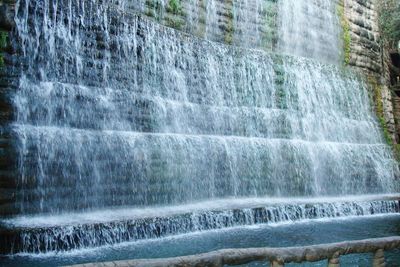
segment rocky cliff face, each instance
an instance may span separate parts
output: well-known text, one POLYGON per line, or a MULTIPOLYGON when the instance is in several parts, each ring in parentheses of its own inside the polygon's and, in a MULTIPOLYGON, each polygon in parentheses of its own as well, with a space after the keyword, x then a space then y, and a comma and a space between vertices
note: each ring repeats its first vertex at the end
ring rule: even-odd
POLYGON ((0 46, 0 209, 2 214, 7 213, 14 209, 14 205, 9 203, 14 203, 16 198, 15 194, 17 183, 15 178, 16 160, 12 137, 7 132, 8 125, 14 119, 11 96, 18 86, 19 74, 19 66, 23 66, 23 62, 19 61, 17 55, 15 39, 13 30, 14 26, 14 1, 2 1, 0 4, 0 35, 1 39, 0 46))
POLYGON ((345 46, 348 45, 348 64, 368 76, 372 84, 374 97, 378 115, 380 118, 382 125, 388 133, 393 141, 396 141, 395 135, 396 135, 394 115, 393 111, 392 96, 388 86, 389 81, 388 74, 388 67, 385 63, 385 52, 381 46, 379 23, 379 13, 377 0, 343 0, 346 22, 348 25, 348 33, 344 32, 344 36, 348 35, 350 38, 345 46))
POLYGON ((349 24, 350 38, 351 36, 350 49, 351 52, 349 64, 351 65, 369 72, 378 73, 378 74, 382 72, 382 65, 379 28, 377 6, 374 4, 374 0, 344 0, 345 8, 345 14, 349 24))
POLYGON ((277 4, 277 0, 240 0, 236 1, 200 0, 190 0, 186 1, 176 0, 171 1, 167 0, 133 0, 131 1, 126 1, 124 9, 129 9, 153 19, 162 24, 212 41, 221 42, 246 47, 255 47, 272 49, 276 44, 276 34, 277 4))

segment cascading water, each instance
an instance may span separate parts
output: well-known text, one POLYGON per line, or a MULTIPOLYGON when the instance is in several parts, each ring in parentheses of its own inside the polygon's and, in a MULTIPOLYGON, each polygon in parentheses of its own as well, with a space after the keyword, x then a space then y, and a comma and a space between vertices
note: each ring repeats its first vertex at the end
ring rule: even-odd
POLYGON ((170 16, 167 12, 170 8, 166 0, 130 0, 129 4, 130 8, 140 12, 144 12, 162 23, 201 37, 209 40, 229 43, 247 48, 254 48, 277 51, 286 54, 316 59, 323 62, 338 64, 342 55, 341 32, 339 16, 337 12, 340 0, 315 0, 311 1, 281 0, 237 0, 227 3, 215 0, 193 0, 180 2, 186 13, 176 12, 183 17, 183 21, 176 18, 177 14, 170 16))
POLYGON ((342 57, 339 21, 338 15, 334 12, 337 8, 338 4, 338 0, 332 0, 328 1, 324 0, 304 1, 290 0, 280 1, 279 8, 279 17, 278 22, 280 29, 280 37, 278 43, 279 51, 297 56, 310 57, 326 62, 334 63, 338 63, 342 57))
MULTIPOLYGON (((392 193, 398 190, 394 181, 395 165, 389 148, 385 145, 371 108, 365 84, 356 76, 333 65, 327 65, 305 58, 285 56, 212 42, 166 27, 132 12, 147 9, 144 2, 136 6, 128 1, 112 1, 108 2, 68 0, 21 0, 17 3, 15 19, 24 63, 21 72, 18 89, 12 97, 16 118, 9 128, 10 134, 15 138, 18 167, 15 213, 22 215, 28 214, 57 213, 126 206, 140 207, 179 205, 214 199, 277 197, 303 197, 392 193)), ((305 22, 303 17, 292 16, 293 22, 287 23, 278 18, 278 47, 284 52, 336 61, 339 55, 336 33, 321 37, 313 34, 331 26, 316 28, 315 23, 321 23, 320 16, 309 20, 312 52, 308 50, 302 39, 297 43, 290 42, 287 34, 302 35, 293 26, 305 22), (317 39, 325 37, 332 41, 331 54, 317 39)), ((264 16, 267 12, 258 0, 256 5, 248 5, 243 1, 235 1, 233 15, 235 28, 234 43, 246 47, 255 45, 260 48, 265 40, 260 20, 247 17, 254 12, 264 16), (254 39, 248 40, 254 25, 257 29, 254 39)), ((298 1, 280 0, 277 8, 281 17, 288 19, 289 6, 295 2, 296 10, 306 10, 311 17, 320 11, 325 16, 333 5, 324 3, 330 1, 298 1)), ((209 0, 204 8, 194 1, 193 7, 205 9, 213 21, 205 36, 216 34, 215 24, 218 14, 215 9, 218 1, 209 0)), ((47 251, 30 239, 28 230, 22 238, 20 251, 47 251)), ((84 243, 77 245, 69 244, 68 249, 101 244, 84 243)), ((233 222, 224 226, 250 224, 259 222, 254 217, 250 223, 233 222)), ((386 212, 398 212, 398 203, 394 201, 391 206, 386 212)), ((294 216, 296 209, 289 208, 294 218, 308 219, 306 215, 294 216)), ((169 7, 155 5, 160 15, 169 7)), ((112 238, 116 243, 134 238, 112 238)), ((324 22, 337 27, 333 18, 324 22)), ((339 214, 358 214, 356 209, 339 214)), ((59 249, 58 241, 47 247, 59 249)), ((48 236, 55 235, 58 230, 45 232, 48 236)), ((183 227, 183 232, 197 230, 183 227)), ((367 208, 362 214, 376 211, 367 208)))
POLYGON ((159 208, 143 210, 121 209, 81 213, 72 217, 68 214, 49 217, 45 216, 29 217, 21 217, 3 222, 6 226, 20 231, 10 231, 1 241, 0 253, 37 253, 56 252, 102 246, 125 242, 164 237, 181 234, 241 226, 250 226, 258 224, 266 224, 270 225, 305 221, 313 219, 326 220, 334 218, 379 215, 400 212, 400 201, 394 200, 374 201, 370 199, 352 199, 347 202, 342 202, 337 199, 321 199, 322 202, 304 204, 298 200, 292 199, 290 203, 264 203, 251 200, 230 200, 228 205, 222 201, 216 201, 181 207, 159 208), (8 242, 14 243, 12 247, 3 246, 8 242), (245 205, 247 208, 237 208, 245 205))
POLYGON ((262 35, 263 25, 264 21, 261 19, 264 13, 263 4, 264 6, 264 1, 253 1, 239 0, 233 2, 234 10, 234 21, 233 25, 234 29, 234 34, 233 43, 241 45, 248 48, 253 47, 262 47, 262 35))

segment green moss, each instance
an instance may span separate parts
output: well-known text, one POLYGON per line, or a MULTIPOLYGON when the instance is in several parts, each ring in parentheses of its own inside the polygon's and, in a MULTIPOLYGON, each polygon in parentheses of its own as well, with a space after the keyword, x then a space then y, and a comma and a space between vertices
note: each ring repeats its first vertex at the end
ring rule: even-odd
POLYGON ((388 145, 393 146, 394 144, 393 142, 387 126, 387 124, 384 118, 383 117, 379 117, 379 121, 382 129, 384 138, 388 145))
POLYGON ((3 49, 7 47, 7 45, 8 33, 3 31, 0 31, 0 48, 3 49))
POLYGON ((165 18, 166 24, 168 26, 176 29, 181 30, 184 25, 185 25, 185 21, 181 18, 177 16, 171 16, 173 17, 169 17, 165 18))
POLYGON ((175 15, 180 15, 182 12, 182 6, 180 0, 169 0, 168 7, 167 6, 167 11, 175 15))
POLYGON ((274 79, 275 87, 275 102, 278 107, 282 109, 287 109, 288 107, 288 103, 289 93, 286 86, 285 85, 286 80, 285 79, 285 71, 283 67, 283 63, 284 59, 282 56, 278 55, 274 55, 272 58, 274 63, 274 71, 275 75, 274 79))
POLYGON ((394 148, 395 159, 400 162, 400 144, 396 144, 395 143, 394 148))
POLYGON ((382 134, 387 144, 392 147, 392 148, 394 152, 395 156, 397 156, 397 150, 398 148, 396 144, 394 144, 392 137, 389 131, 388 126, 384 117, 384 112, 382 94, 382 88, 378 83, 375 78, 369 76, 368 80, 373 89, 373 95, 375 107, 376 114, 382 131, 382 134))
POLYGON ((273 51, 276 46, 277 46, 278 39, 277 24, 277 18, 278 8, 276 2, 277 1, 266 1, 265 4, 265 21, 263 38, 262 43, 263 47, 273 51))
POLYGON ((8 33, 4 31, 0 31, 0 67, 3 67, 4 65, 4 57, 2 52, 8 45, 8 33))
POLYGON ((182 28, 185 24, 184 15, 185 17, 181 3, 181 0, 169 0, 166 10, 169 14, 167 18, 165 18, 167 26, 169 26, 178 29, 182 29, 182 28))
POLYGON ((400 1, 396 0, 387 0, 383 1, 378 1, 379 12, 379 16, 380 30, 382 34, 383 38, 387 43, 391 49, 396 49, 397 44, 400 39, 400 1))
POLYGON ((341 0, 338 5, 337 7, 337 11, 339 16, 342 28, 343 49, 344 55, 344 62, 347 66, 350 62, 351 52, 351 42, 350 25, 345 15, 344 8, 344 0, 341 0))

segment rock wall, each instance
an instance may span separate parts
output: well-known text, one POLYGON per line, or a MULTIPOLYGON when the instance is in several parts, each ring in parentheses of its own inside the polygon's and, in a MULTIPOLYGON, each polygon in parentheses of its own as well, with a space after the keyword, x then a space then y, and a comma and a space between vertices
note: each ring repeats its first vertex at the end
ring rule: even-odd
POLYGON ((348 63, 363 74, 367 75, 372 84, 374 98, 378 115, 384 129, 390 136, 393 142, 396 142, 396 130, 394 113, 393 108, 392 95, 389 89, 388 65, 385 62, 386 52, 381 46, 379 23, 379 15, 378 0, 343 0, 344 7, 345 21, 348 26, 348 33, 344 32, 345 37, 347 33, 350 37, 349 48, 348 63))
POLYGON ((395 94, 393 95, 394 117, 396 122, 396 126, 397 142, 397 144, 399 140, 400 126, 399 122, 400 116, 400 97, 395 94))
POLYGON ((167 0, 130 0, 125 2, 125 9, 133 10, 155 20, 161 24, 166 25, 208 40, 246 47, 254 47, 272 49, 276 46, 276 30, 277 10, 278 8, 276 0, 230 0, 226 1, 216 0, 175 0, 171 1, 167 0))
POLYGON ((13 138, 8 133, 7 129, 10 122, 14 120, 11 96, 18 87, 19 75, 19 67, 24 64, 18 60, 14 35, 14 13, 15 1, 0 1, 0 33, 1 37, 0 48, 0 210, 5 213, 11 212, 15 207, 13 203, 15 203, 15 193, 17 185, 15 177, 16 165, 16 160, 13 142, 13 138))
POLYGON ((160 23, 211 41, 219 42, 247 48, 253 48, 298 56, 307 57, 330 63, 338 63, 340 59, 340 30, 338 17, 336 13, 337 0, 328 1, 324 0, 307 1, 289 0, 282 1, 272 0, 236 0, 232 1, 212 0, 190 0, 186 1, 178 0, 131 0, 126 2, 125 8, 133 10, 155 20, 160 23))
POLYGON ((374 3, 374 0, 344 0, 346 17, 349 23, 349 27, 351 39, 350 46, 351 51, 349 64, 368 72, 381 74, 382 70, 381 48, 379 42, 380 38, 377 7, 374 3))

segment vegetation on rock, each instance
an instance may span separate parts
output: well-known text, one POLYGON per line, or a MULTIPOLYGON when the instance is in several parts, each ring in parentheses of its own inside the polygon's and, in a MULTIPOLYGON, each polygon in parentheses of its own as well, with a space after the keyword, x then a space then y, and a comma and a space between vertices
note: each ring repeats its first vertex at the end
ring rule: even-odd
POLYGON ((0 31, 0 67, 3 67, 4 65, 4 60, 2 51, 7 47, 7 43, 8 33, 3 31, 0 31))
POLYGON ((182 7, 180 1, 181 0, 170 0, 168 6, 167 11, 172 13, 176 15, 180 14, 182 11, 182 7))
MULTIPOLYGON (((382 40, 383 44, 386 48, 393 49, 400 49, 397 44, 400 44, 400 0, 386 0, 379 3, 380 13, 379 15, 380 31, 382 35, 382 40)), ((388 133, 386 124, 384 120, 378 115, 379 119, 381 123, 384 134, 386 140, 391 140, 388 143, 392 145, 395 156, 398 161, 400 161, 400 144, 396 144, 388 137, 388 133)), ((395 118, 396 124, 398 124, 398 118, 395 118)))
POLYGON ((351 42, 350 25, 345 15, 344 6, 344 1, 342 0, 341 1, 338 5, 338 14, 340 18, 342 29, 343 46, 344 56, 344 62, 347 66, 350 62, 351 50, 351 42))
POLYGON ((385 119, 382 95, 382 87, 377 81, 375 77, 369 76, 368 79, 368 83, 372 86, 373 94, 373 102, 375 105, 375 110, 380 126, 382 130, 383 137, 388 145, 392 148, 393 153, 396 160, 400 162, 400 144, 395 144, 394 140, 393 140, 388 127, 388 124, 385 119))
POLYGON ((381 2, 381 6, 380 7, 381 11, 380 18, 380 25, 383 36, 388 43, 391 48, 395 48, 400 40, 400 0, 386 0, 381 2))

